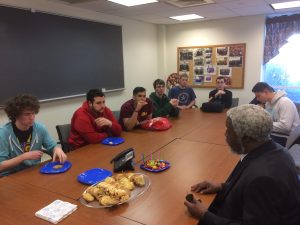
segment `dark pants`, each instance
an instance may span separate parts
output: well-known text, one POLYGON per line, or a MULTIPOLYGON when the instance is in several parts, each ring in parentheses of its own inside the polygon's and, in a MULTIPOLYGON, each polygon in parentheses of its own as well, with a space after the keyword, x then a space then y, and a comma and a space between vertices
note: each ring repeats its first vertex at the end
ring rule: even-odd
POLYGON ((272 135, 271 136, 272 140, 281 145, 285 147, 286 146, 287 138, 288 137, 283 137, 272 135))

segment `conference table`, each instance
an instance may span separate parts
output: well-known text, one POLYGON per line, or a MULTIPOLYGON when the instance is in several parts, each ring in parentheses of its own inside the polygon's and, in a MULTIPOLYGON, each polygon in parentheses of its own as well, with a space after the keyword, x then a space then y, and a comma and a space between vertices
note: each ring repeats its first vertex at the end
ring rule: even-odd
MULTIPOLYGON (((60 223, 64 224, 74 219, 75 214, 81 215, 87 212, 91 213, 91 217, 98 216, 105 218, 108 224, 132 224, 136 223, 147 224, 197 224, 196 220, 189 215, 183 203, 186 195, 190 190, 190 186, 206 179, 218 182, 224 181, 238 161, 238 157, 231 153, 224 139, 226 113, 203 113, 198 109, 183 110, 179 118, 170 118, 173 127, 167 131, 155 132, 137 129, 131 132, 123 132, 122 136, 126 140, 123 144, 116 146, 108 146, 100 144, 89 145, 68 153, 68 159, 72 164, 71 169, 65 173, 48 175, 39 173, 39 169, 43 164, 25 170, 9 176, 9 180, 21 185, 26 185, 32 187, 23 189, 25 195, 32 189, 42 193, 51 193, 48 198, 39 202, 32 202, 34 206, 38 204, 36 211, 51 202, 46 199, 66 199, 71 203, 76 202, 79 207, 77 211, 60 223), (135 172, 145 174, 150 178, 151 184, 149 189, 141 196, 117 207, 106 209, 96 209, 83 206, 78 200, 87 186, 77 181, 77 176, 84 171, 94 168, 101 168, 112 170, 111 159, 121 151, 130 147, 135 150, 135 172), (158 173, 153 173, 142 170, 138 167, 142 161, 142 153, 147 157, 159 155, 171 163, 171 169, 158 173), (120 220, 119 223, 113 220, 120 220), (37 203, 45 203, 40 205, 37 203)), ((207 207, 212 202, 213 195, 197 195, 207 207)), ((34 217, 34 213, 25 213, 29 217, 34 217)), ((6 178, 1 180, 5 183, 6 178)))
POLYGON ((78 209, 71 214, 72 215, 63 220, 58 224, 65 225, 106 225, 116 224, 125 225, 139 225, 140 223, 125 218, 120 216, 105 216, 104 211, 91 209, 77 203, 77 201, 71 199, 27 183, 22 183, 10 177, 5 177, 0 179, 0 199, 1 197, 0 206, 1 208, 0 212, 1 224, 6 225, 22 225, 26 224, 35 225, 49 225, 50 223, 35 216, 35 212, 36 212, 47 205, 58 199, 64 201, 66 201, 78 205, 78 209))

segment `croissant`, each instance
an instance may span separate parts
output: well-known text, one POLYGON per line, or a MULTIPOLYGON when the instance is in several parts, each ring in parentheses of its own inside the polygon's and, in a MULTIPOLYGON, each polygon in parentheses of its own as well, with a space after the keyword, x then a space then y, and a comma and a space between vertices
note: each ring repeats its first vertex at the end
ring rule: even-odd
POLYGON ((89 193, 85 192, 84 194, 83 192, 83 196, 82 194, 83 199, 87 201, 88 202, 90 202, 94 201, 95 197, 94 199, 94 196, 89 193))
POLYGON ((143 175, 135 175, 134 177, 133 175, 133 180, 134 184, 140 187, 144 186, 145 185, 145 181, 143 175))
POLYGON ((119 203, 119 201, 109 196, 105 195, 106 196, 102 196, 99 200, 99 203, 104 206, 115 205, 119 203))

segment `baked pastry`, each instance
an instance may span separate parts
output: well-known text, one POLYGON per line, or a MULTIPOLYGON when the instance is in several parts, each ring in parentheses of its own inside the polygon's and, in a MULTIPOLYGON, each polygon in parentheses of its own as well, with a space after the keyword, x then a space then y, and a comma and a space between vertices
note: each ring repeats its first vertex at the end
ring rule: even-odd
POLYGON ((134 183, 129 180, 128 178, 124 177, 120 180, 119 181, 120 185, 121 183, 121 187, 131 191, 132 190, 134 189, 134 183))
POLYGON ((82 194, 83 199, 87 201, 87 202, 91 202, 94 201, 95 197, 94 199, 94 196, 87 192, 85 192, 84 194, 83 192, 83 196, 82 194))
POLYGON ((53 166, 53 169, 59 169, 63 167, 64 166, 60 164, 56 164, 58 165, 53 166))
POLYGON ((145 180, 143 175, 134 175, 132 179, 133 179, 134 184, 140 187, 144 186, 145 184, 145 180))
POLYGON ((97 190, 98 192, 98 188, 96 186, 92 186, 90 187, 85 191, 91 194, 92 195, 94 195, 94 192, 95 194, 97 190))
POLYGON ((134 181, 132 179, 135 174, 133 173, 128 173, 125 175, 130 181, 134 181))
POLYGON ((115 205, 119 203, 119 201, 107 195, 104 196, 103 196, 99 199, 99 203, 104 206, 106 206, 115 205))
POLYGON ((124 173, 121 173, 114 175, 113 178, 118 181, 125 177, 126 179, 126 175, 124 173))
POLYGON ((82 196, 85 201, 90 202, 98 200, 99 204, 103 206, 111 206, 122 203, 129 200, 132 192, 130 191, 134 190, 135 186, 141 187, 145 185, 145 181, 144 176, 132 173, 122 173, 114 175, 113 177, 108 177, 103 181, 86 189, 82 196))
POLYGON ((107 177, 104 181, 106 183, 112 184, 113 183, 117 181, 115 179, 111 177, 107 177))
POLYGON ((124 202, 128 200, 130 197, 129 195, 125 195, 121 197, 120 202, 124 202))

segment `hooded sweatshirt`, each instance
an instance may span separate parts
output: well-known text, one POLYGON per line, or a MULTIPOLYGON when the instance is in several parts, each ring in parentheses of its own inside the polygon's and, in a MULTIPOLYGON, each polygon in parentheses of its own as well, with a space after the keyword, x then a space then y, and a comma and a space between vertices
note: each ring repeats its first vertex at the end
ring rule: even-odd
POLYGON ((286 98, 286 92, 284 91, 277 91, 271 101, 266 103, 266 110, 271 114, 273 121, 273 132, 279 134, 288 135, 300 124, 299 115, 295 105, 287 96, 286 98))
POLYGON ((96 114, 92 111, 88 105, 86 100, 82 105, 74 114, 71 121, 71 129, 70 136, 68 140, 69 143, 72 147, 74 149, 90 144, 94 144, 99 143, 104 139, 110 136, 120 136, 122 130, 120 126, 109 108, 105 107, 103 113, 96 114), (112 126, 109 128, 108 126, 98 127, 95 121, 95 119, 100 117, 104 117, 112 122, 112 126))
MULTIPOLYGON (((23 154, 24 152, 13 130, 12 121, 0 128, 0 165, 4 161, 9 160, 23 154)), ((33 151, 45 149, 48 154, 51 155, 53 154, 53 150, 57 144, 50 136, 45 126, 41 123, 35 122, 33 126, 32 138, 30 146, 30 151, 33 151)), ((35 159, 37 160, 31 159, 33 160, 25 160, 21 163, 15 167, 7 170, 0 173, 0 176, 8 175, 10 174, 24 169, 38 164, 41 162, 41 159, 35 159)))

